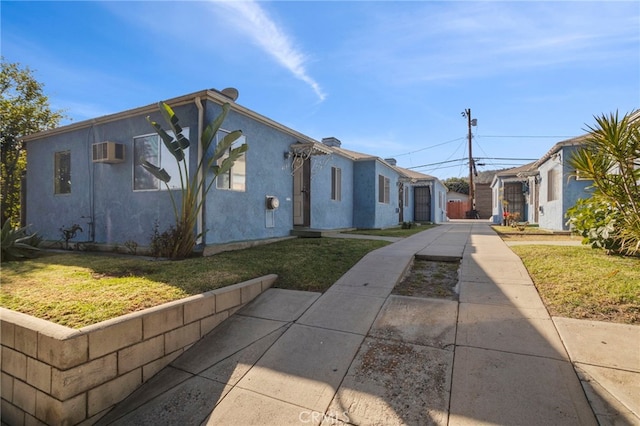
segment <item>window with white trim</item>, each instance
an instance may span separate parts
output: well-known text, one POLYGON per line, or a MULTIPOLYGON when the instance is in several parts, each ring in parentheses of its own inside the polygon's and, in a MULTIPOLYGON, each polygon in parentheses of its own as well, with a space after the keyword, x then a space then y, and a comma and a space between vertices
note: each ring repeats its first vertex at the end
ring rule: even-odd
POLYGON ((331 167, 331 200, 341 201, 341 169, 336 167, 331 167))
MULTIPOLYGON (((216 187, 219 189, 224 189, 244 192, 246 189, 246 153, 243 153, 234 163, 230 170, 223 174, 218 175, 216 182, 216 187)), ((243 134, 235 141, 229 149, 218 161, 218 165, 221 165, 224 160, 228 157, 232 149, 239 147, 246 144, 246 138, 243 134)), ((229 132, 221 130, 216 135, 216 143, 219 143, 229 132)))
MULTIPOLYGON (((166 189, 167 186, 141 166, 146 161, 160 168, 164 168, 171 178, 167 184, 170 189, 181 189, 178 164, 175 157, 171 153, 160 138, 158 134, 150 134, 134 137, 133 142, 134 161, 133 166, 133 191, 142 191, 166 189)), ((182 133, 188 140, 189 136, 189 128, 184 128, 182 133)), ((189 149, 184 150, 186 163, 189 164, 189 149)))
POLYGON ((379 192, 378 197, 378 202, 388 204, 390 201, 390 179, 382 175, 378 175, 378 188, 379 192))
POLYGON ((71 193, 71 158, 70 151, 54 152, 54 194, 67 194, 71 193))

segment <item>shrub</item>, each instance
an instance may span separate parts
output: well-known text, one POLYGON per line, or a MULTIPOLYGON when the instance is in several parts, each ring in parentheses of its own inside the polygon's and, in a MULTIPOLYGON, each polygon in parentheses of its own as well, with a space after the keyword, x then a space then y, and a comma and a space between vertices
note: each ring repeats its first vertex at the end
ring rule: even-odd
POLYGON ((30 234, 27 233, 27 227, 17 228, 13 228, 8 218, 4 224, 1 231, 1 256, 3 261, 12 260, 21 260, 35 257, 39 251, 38 246, 42 240, 36 233, 30 234))
POLYGON ((619 229, 618 222, 620 214, 619 210, 613 205, 603 201, 599 201, 595 198, 579 199, 573 207, 567 210, 568 224, 572 231, 583 237, 582 244, 587 244, 594 248, 601 248, 611 252, 617 252, 621 247, 619 239, 617 234, 619 229))
POLYGON ((69 250, 69 242, 70 240, 75 238, 78 231, 83 233, 83 229, 77 224, 73 224, 70 228, 65 228, 63 227, 59 228, 60 231, 64 240, 65 244, 64 248, 69 250))
POLYGON ((154 225, 150 241, 149 251, 152 256, 158 258, 160 257, 165 258, 174 258, 174 250, 176 246, 183 237, 184 233, 179 227, 180 225, 175 226, 171 224, 165 231, 160 232, 157 220, 154 225))
POLYGON ((124 246, 126 247, 129 253, 134 255, 137 254, 138 243, 136 241, 132 240, 128 240, 124 242, 124 246))

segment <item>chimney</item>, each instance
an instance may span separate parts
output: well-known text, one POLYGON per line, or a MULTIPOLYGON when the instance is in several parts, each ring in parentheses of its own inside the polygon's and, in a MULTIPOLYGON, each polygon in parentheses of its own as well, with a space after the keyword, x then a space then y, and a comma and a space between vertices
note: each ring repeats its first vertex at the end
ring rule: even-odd
POLYGON ((340 147, 341 145, 341 141, 334 137, 328 137, 322 139, 322 143, 330 147, 340 147))
POLYGON ((397 162, 395 158, 387 158, 383 160, 392 166, 396 166, 397 164, 397 162))

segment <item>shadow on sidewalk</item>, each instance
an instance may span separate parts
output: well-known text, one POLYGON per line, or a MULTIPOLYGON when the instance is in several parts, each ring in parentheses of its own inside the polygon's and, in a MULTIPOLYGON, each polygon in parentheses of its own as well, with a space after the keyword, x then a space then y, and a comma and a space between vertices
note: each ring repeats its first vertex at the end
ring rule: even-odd
POLYGON ((306 424, 493 424, 538 425, 542 424, 587 425, 597 423, 553 324, 519 258, 500 239, 487 225, 463 222, 433 228, 365 256, 368 274, 349 272, 325 294, 270 289, 217 328, 102 418, 97 424, 267 425, 306 424), (419 250, 454 246, 454 242, 465 250, 460 272, 460 302, 388 295, 403 273, 389 273, 395 264, 399 272, 419 250))

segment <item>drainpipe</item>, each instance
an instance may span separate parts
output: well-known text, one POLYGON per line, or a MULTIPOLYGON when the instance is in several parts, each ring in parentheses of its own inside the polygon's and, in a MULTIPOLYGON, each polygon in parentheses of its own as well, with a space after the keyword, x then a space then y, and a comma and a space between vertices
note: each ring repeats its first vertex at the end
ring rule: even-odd
MULTIPOLYGON (((198 109, 198 121, 197 150, 197 164, 200 164, 204 155, 200 141, 203 133, 204 109, 200 96, 195 98, 195 103, 198 109)), ((204 206, 201 207, 196 223, 196 234, 201 235, 196 241, 197 244, 201 244, 205 241, 202 235, 203 230, 204 216, 204 206)), ((202 195, 204 190, 204 186, 201 191, 198 192, 197 197, 197 204, 202 203, 202 195)), ((200 182, 203 177, 203 171, 201 167, 198 172, 197 182, 200 182)))
POLYGON ((89 233, 88 242, 91 243, 95 242, 95 173, 96 165, 92 160, 92 143, 96 143, 99 139, 98 130, 96 126, 96 120, 93 118, 87 139, 87 147, 88 153, 87 157, 90 165, 89 177, 90 181, 89 188, 89 217, 81 216, 84 219, 89 219, 88 226, 89 224, 89 233), (92 142, 90 139, 93 135, 92 142))

